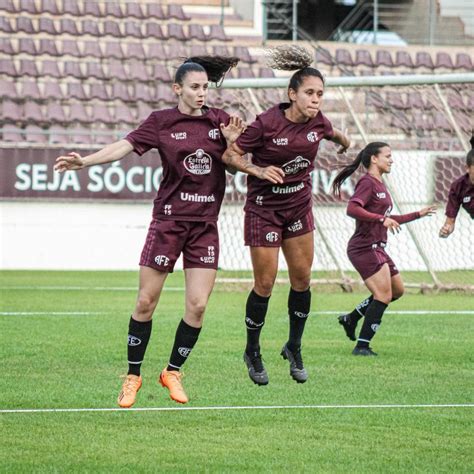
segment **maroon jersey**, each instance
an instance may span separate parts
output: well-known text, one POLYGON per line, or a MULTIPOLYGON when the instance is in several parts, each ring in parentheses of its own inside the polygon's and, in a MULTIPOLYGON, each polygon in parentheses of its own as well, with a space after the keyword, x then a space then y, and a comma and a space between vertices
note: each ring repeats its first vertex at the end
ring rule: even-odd
POLYGON ((222 110, 204 107, 202 116, 193 116, 182 114, 177 107, 154 112, 135 130, 128 134, 125 139, 131 143, 136 153, 140 155, 153 148, 157 148, 161 157, 163 168, 163 177, 154 204, 153 217, 167 220, 200 221, 216 221, 225 191, 225 166, 220 159, 227 146, 225 138, 220 134, 220 123, 228 123, 229 115, 222 110))
POLYGON ((293 207, 303 207, 311 203, 311 172, 314 168, 314 164, 320 141, 324 138, 332 138, 334 134, 330 121, 320 112, 312 119, 305 123, 293 123, 285 117, 284 111, 291 104, 285 103, 278 105, 259 115, 256 119, 242 134, 236 143, 245 153, 252 153, 252 163, 260 167, 275 166, 280 167, 285 173, 284 184, 273 184, 267 181, 251 176, 247 179, 248 191, 245 210, 251 210, 256 213, 262 213, 266 210, 283 210, 293 207))
POLYGON ((467 173, 452 183, 450 188, 446 210, 446 216, 452 218, 456 218, 461 205, 466 210, 472 219, 474 219, 474 186, 471 182, 468 174, 467 173))
POLYGON ((390 216, 393 204, 391 197, 384 183, 369 174, 365 174, 360 179, 356 185, 354 193, 349 202, 358 203, 366 210, 380 217, 374 221, 366 221, 356 220, 356 228, 354 233, 349 242, 349 248, 359 248, 372 246, 373 244, 387 241, 387 228, 383 226, 383 222, 384 218, 390 216))

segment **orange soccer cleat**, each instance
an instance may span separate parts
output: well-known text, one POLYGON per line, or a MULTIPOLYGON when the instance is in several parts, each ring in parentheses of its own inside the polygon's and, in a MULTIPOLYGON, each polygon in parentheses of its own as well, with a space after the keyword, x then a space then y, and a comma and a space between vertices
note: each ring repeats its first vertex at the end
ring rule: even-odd
POLYGON ((184 390, 181 382, 182 374, 178 371, 169 371, 164 368, 160 375, 159 380, 160 384, 164 387, 168 388, 170 394, 170 398, 176 402, 184 404, 188 402, 189 400, 184 390))
POLYGON ((118 397, 118 405, 123 408, 130 408, 135 402, 137 393, 142 385, 142 380, 141 376, 134 375, 129 373, 125 378, 122 387, 121 391, 118 397))

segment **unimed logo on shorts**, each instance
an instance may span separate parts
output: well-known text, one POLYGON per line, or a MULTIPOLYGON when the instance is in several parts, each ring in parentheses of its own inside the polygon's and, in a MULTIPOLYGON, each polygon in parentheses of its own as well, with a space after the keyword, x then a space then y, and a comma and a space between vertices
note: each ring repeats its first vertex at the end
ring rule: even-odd
POLYGON ((274 242, 278 241, 278 233, 276 232, 270 232, 266 234, 266 237, 265 237, 268 242, 274 242))
POLYGON ((162 266, 168 266, 169 262, 169 258, 163 255, 159 255, 154 258, 156 264, 162 266))

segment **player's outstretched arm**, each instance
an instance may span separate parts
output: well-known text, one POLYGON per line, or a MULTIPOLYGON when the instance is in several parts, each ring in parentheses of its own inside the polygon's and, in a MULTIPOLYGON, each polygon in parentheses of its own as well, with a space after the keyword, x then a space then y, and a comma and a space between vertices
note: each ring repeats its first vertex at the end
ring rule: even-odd
POLYGON ((54 170, 60 172, 64 172, 70 170, 80 170, 86 167, 117 161, 121 159, 133 150, 133 146, 128 141, 123 139, 106 146, 97 152, 83 157, 79 154, 75 152, 70 152, 68 155, 60 156, 56 159, 54 170))
POLYGON ((436 211, 437 208, 434 204, 433 206, 429 206, 415 212, 401 215, 391 215, 390 217, 395 220, 400 224, 404 224, 423 217, 433 215, 436 211))
POLYGON ((285 176, 283 170, 274 166, 260 167, 253 164, 242 156, 246 153, 238 147, 234 142, 225 152, 222 157, 222 161, 228 166, 232 167, 240 171, 256 177, 263 180, 267 180, 275 184, 282 184, 285 176))
POLYGON ((340 147, 337 151, 338 155, 339 154, 345 153, 350 146, 351 145, 351 141, 347 134, 339 130, 340 129, 333 128, 334 134, 331 140, 332 141, 337 144, 341 146, 340 147))
POLYGON ((439 232, 439 237, 442 238, 446 238, 454 232, 455 226, 455 222, 456 218, 448 217, 446 217, 445 223, 444 223, 439 232))

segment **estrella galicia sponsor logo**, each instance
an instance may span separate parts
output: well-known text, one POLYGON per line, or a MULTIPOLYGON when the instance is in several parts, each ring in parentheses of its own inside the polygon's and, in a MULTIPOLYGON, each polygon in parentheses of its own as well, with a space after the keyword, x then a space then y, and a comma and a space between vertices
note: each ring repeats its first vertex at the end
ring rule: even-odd
POLYGON ((220 136, 220 134, 219 129, 215 128, 216 129, 211 129, 208 134, 209 137, 214 140, 218 139, 220 136))
POLYGON ((373 333, 377 332, 378 328, 379 330, 380 325, 378 324, 372 324, 371 327, 371 329, 375 332, 373 333))
POLYGON ((172 134, 171 132, 171 137, 175 139, 176 140, 186 140, 187 138, 187 132, 173 132, 172 134))
POLYGON ((134 336, 129 334, 128 337, 128 346, 136 346, 140 345, 142 341, 138 338, 134 336))
POLYGON ((187 171, 193 174, 197 175, 201 175, 210 174, 212 167, 212 160, 209 154, 207 154, 203 149, 197 149, 195 152, 187 156, 184 160, 184 165, 187 171))
POLYGON ((278 233, 273 231, 266 234, 265 239, 269 242, 273 243, 278 241, 278 233))
POLYGON ((287 146, 288 144, 288 138, 273 138, 273 143, 278 146, 287 146))
POLYGON ((304 183, 298 183, 300 184, 289 186, 281 186, 283 187, 276 186, 272 186, 272 192, 275 194, 289 194, 297 192, 304 188, 304 183))
POLYGON ((213 194, 209 195, 200 195, 196 193, 192 194, 191 194, 187 192, 181 192, 180 194, 180 198, 182 201, 201 202, 205 202, 209 203, 211 202, 215 202, 215 197, 213 194))
POLYGON ((295 222, 286 228, 291 232, 296 232, 303 229, 303 225, 300 219, 299 220, 295 222))
POLYGON ((298 312, 300 311, 294 311, 294 314, 299 318, 304 319, 308 317, 308 313, 298 312))
POLYGON ((154 260, 157 265, 162 266, 168 266, 169 264, 169 258, 163 255, 157 255, 154 260))
POLYGON ((376 193, 377 198, 380 199, 385 199, 386 197, 386 193, 384 192, 378 192, 380 193, 376 193))
POLYGON ((463 198, 463 203, 467 203, 471 202, 471 196, 467 196, 463 198))
POLYGON ((251 329, 255 329, 263 326, 264 322, 258 323, 254 322, 250 317, 246 317, 245 320, 247 327, 251 329))
POLYGON ((318 136, 317 132, 312 131, 308 133, 307 136, 308 141, 313 142, 313 143, 318 141, 318 136))
POLYGON ((187 358, 191 352, 191 348, 183 347, 179 347, 178 349, 178 353, 183 357, 187 358))
POLYGON ((310 164, 309 160, 301 156, 297 156, 295 159, 287 163, 282 166, 282 170, 285 172, 285 175, 291 175, 295 174, 304 169, 308 168, 310 164))
POLYGON ((208 246, 208 254, 209 255, 200 257, 200 261, 206 264, 211 264, 215 263, 215 247, 213 246, 208 246))

